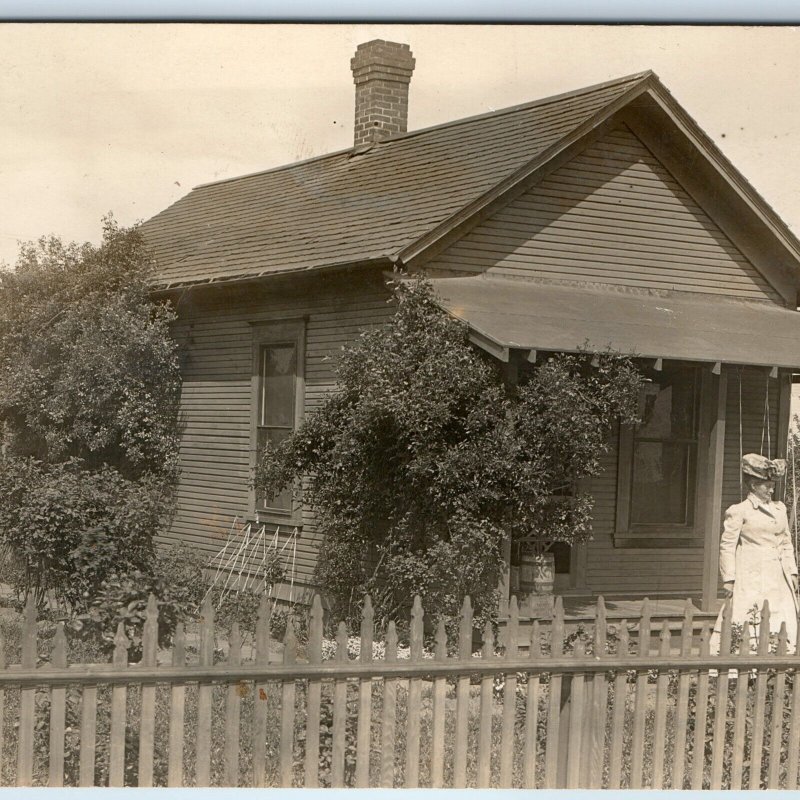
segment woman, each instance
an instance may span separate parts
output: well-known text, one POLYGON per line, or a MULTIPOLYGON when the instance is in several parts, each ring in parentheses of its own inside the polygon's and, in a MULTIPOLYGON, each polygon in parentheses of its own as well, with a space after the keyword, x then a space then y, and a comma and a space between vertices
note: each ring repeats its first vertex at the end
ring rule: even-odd
MULTIPOLYGON (((783 503, 772 499, 776 480, 785 474, 786 462, 780 459, 772 460, 752 452, 742 458, 742 473, 749 492, 746 500, 727 508, 720 545, 720 571, 726 597, 731 598, 733 623, 742 624, 744 636, 748 624, 758 620, 765 600, 769 601, 771 632, 778 632, 783 622, 786 626, 790 648, 793 653, 797 634, 797 604, 798 570, 789 530, 786 508, 783 503)), ((757 629, 750 628, 751 646, 758 633, 757 629)), ((720 616, 714 634, 719 631, 720 616)))

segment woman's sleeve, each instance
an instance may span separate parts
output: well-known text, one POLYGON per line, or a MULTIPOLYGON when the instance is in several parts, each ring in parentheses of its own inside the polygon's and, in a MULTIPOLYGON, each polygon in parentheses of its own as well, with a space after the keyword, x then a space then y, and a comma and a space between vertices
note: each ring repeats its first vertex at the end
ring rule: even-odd
POLYGON ((728 508, 725 513, 723 532, 720 541, 720 574, 723 583, 735 580, 735 553, 743 523, 743 514, 735 505, 728 508))

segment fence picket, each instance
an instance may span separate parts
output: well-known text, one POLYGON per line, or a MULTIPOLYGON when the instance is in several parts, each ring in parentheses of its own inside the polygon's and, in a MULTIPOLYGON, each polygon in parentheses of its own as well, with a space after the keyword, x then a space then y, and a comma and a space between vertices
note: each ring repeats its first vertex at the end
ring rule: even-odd
MULTIPOLYGON (((267 785, 266 752, 268 709, 268 684, 258 678, 254 683, 253 732, 252 740, 253 758, 253 787, 262 788, 267 785)), ((266 666, 269 662, 271 604, 267 595, 263 594, 261 599, 257 616, 255 632, 255 665, 266 666)), ((312 647, 313 633, 309 634, 309 652, 312 647)))
MULTIPOLYGON (((66 688, 62 685, 52 687, 50 691, 51 706, 50 715, 50 727, 48 781, 48 787, 62 787, 64 779, 65 734, 66 688)), ((51 662, 54 667, 66 668, 67 664, 67 645, 63 622, 59 622, 53 640, 51 656, 51 662)))
MULTIPOLYGON (((645 718, 649 691, 648 678, 648 670, 637 670, 635 689, 633 730, 631 752, 631 772, 630 789, 641 789, 645 746, 645 718)), ((638 637, 638 655, 643 656, 648 656, 650 647, 650 611, 649 600, 646 596, 642 602, 640 615, 638 637)))
MULTIPOLYGON (((800 670, 795 668, 793 676, 793 684, 791 706, 791 717, 787 748, 787 765, 786 790, 792 790, 798 788, 798 768, 800 764, 800 670)), ((795 654, 800 656, 800 618, 798 618, 797 635, 795 654)))
MULTIPOLYGON (((551 789, 556 787, 558 775, 559 755, 559 744, 562 678, 560 673, 554 672, 550 674, 547 728, 545 750, 545 765, 544 788, 551 789)), ((564 623, 563 602, 560 596, 555 599, 553 620, 551 624, 550 651, 551 659, 563 654, 564 639, 564 623)))
MULTIPOLYGON (((196 773, 195 784, 198 788, 211 786, 211 747, 212 725, 213 685, 209 680, 198 683, 197 694, 198 700, 196 750, 196 773)), ((213 664, 215 647, 214 610, 210 595, 207 595, 201 608, 199 662, 201 666, 209 666, 213 664)))
MULTIPOLYGON (((517 677, 516 672, 506 672, 504 676, 503 705, 501 729, 500 765, 499 788, 503 789, 512 788, 512 776, 515 747, 515 738, 514 734, 516 715, 517 685, 517 677)), ((518 654, 519 616, 519 610, 516 596, 512 596, 509 605, 509 614, 506 627, 505 658, 516 658, 518 654)))
MULTIPOLYGON (((322 680, 312 679, 308 681, 306 711, 305 772, 304 788, 317 788, 319 784, 319 756, 321 700, 322 680)), ((310 664, 322 664, 323 610, 320 596, 315 594, 311 609, 308 640, 308 659, 310 664)), ((262 703, 264 724, 264 739, 266 736, 266 703, 262 703)))
MULTIPOLYGON (((494 674, 486 673, 481 677, 480 696, 478 747, 477 770, 477 788, 489 788, 491 776, 493 697, 494 674)), ((494 649, 494 637, 491 623, 487 622, 484 629, 483 638, 482 659, 493 660, 495 656, 494 649)))
MULTIPOLYGON (((155 723, 155 684, 141 686, 141 701, 139 747, 138 787, 151 787, 153 783, 153 766, 155 723)), ((158 610, 156 598, 151 594, 148 600, 142 638, 142 666, 156 666, 158 639, 158 610)))
MULTIPOLYGON (((225 724, 224 745, 224 780, 226 786, 237 787, 239 782, 239 734, 241 711, 241 692, 245 684, 234 681, 230 681, 226 688, 225 724)), ((234 621, 229 639, 228 666, 234 668, 241 664, 241 651, 242 643, 239 623, 234 621)))
MULTIPOLYGON (((454 777, 453 786, 458 789, 466 787, 468 733, 470 690, 470 675, 460 675, 457 680, 456 699, 456 710, 454 750, 454 777)), ((472 609, 469 596, 466 596, 462 604, 459 631, 459 659, 467 664, 472 657, 472 609)))
MULTIPOLYGON (((440 675, 434 679, 433 692, 433 700, 431 764, 431 788, 443 788, 443 763, 444 759, 446 678, 440 675)), ((447 634, 444 619, 440 617, 437 626, 435 637, 435 660, 440 663, 447 662, 447 634)))
MULTIPOLYGON (((523 773, 524 788, 536 789, 536 775, 539 703, 540 687, 540 677, 538 672, 528 673, 527 680, 526 709, 523 760, 523 773)), ((530 649, 529 653, 531 660, 535 662, 541 658, 541 650, 539 621, 535 619, 531 623, 530 649)))
MULTIPOLYGON (((717 672, 716 697, 713 728, 712 760, 710 786, 712 790, 722 789, 723 761, 725 750, 725 742, 727 723, 727 703, 729 683, 729 671, 724 669, 717 672)), ((723 607, 720 638, 720 654, 726 656, 731 653, 732 601, 728 598, 723 607)))
MULTIPOLYGON (((692 753, 691 790, 703 789, 703 775, 705 755, 705 741, 707 721, 707 710, 709 679, 709 668, 701 668, 698 674, 695 709, 695 723, 692 753)), ((710 651, 710 631, 708 622, 703 622, 701 634, 700 655, 707 656, 710 651)))
MULTIPOLYGON (((184 683, 174 683, 171 687, 168 755, 169 757, 167 783, 167 787, 181 787, 183 783, 184 725, 185 717, 185 697, 186 691, 184 683)), ((182 667, 186 665, 185 642, 185 632, 183 623, 177 623, 173 643, 172 662, 174 666, 182 667)), ((127 663, 127 653, 124 657, 127 663)))
MULTIPOLYGON (((115 788, 124 786, 125 771, 125 746, 126 722, 127 685, 123 683, 116 683, 112 687, 110 733, 109 770, 109 786, 115 788)), ((115 645, 113 656, 113 662, 116 668, 121 671, 125 670, 128 665, 128 648, 130 643, 126 634, 124 623, 120 619, 114 639, 115 645)))
MULTIPOLYGON (((684 782, 685 762, 685 754, 687 739, 690 674, 689 670, 681 669, 678 676, 678 689, 676 703, 675 731, 671 788, 675 790, 682 790, 684 782)), ((680 645, 680 652, 682 657, 687 657, 691 654, 693 630, 694 607, 691 599, 687 599, 685 603, 680 645)))
MULTIPOLYGON (((622 771, 622 762, 627 694, 627 672, 622 669, 616 671, 614 679, 614 703, 611 727, 611 740, 609 754, 609 766, 608 789, 619 789, 621 785, 622 771)), ((628 621, 624 618, 619 624, 619 639, 617 649, 617 654, 629 655, 629 645, 628 621)))
POLYGON ((80 741, 79 772, 79 787, 90 787, 94 785, 95 773, 96 731, 97 686, 90 684, 83 686, 81 706, 80 741))
MULTIPOLYGON (((331 771, 331 788, 344 788, 344 766, 346 739, 347 689, 347 678, 337 678, 334 683, 333 716, 332 754, 331 771)), ((342 621, 338 625, 336 640, 336 663, 347 663, 349 659, 347 650, 348 640, 348 633, 346 623, 342 621)))
MULTIPOLYGON (((33 775, 35 708, 35 687, 21 689, 17 761, 17 786, 24 787, 32 785, 33 775)), ((23 668, 33 669, 36 665, 37 655, 37 619, 34 595, 31 591, 28 596, 24 611, 21 664, 23 668)))
MULTIPOLYGON (((282 687, 281 712, 280 748, 279 759, 280 787, 291 788, 293 784, 293 762, 296 691, 296 684, 294 678, 283 680, 282 687)), ((297 643, 293 618, 291 614, 287 619, 284 641, 283 664, 288 665, 295 664, 297 659, 297 643)))
MULTIPOLYGON (((405 788, 416 788, 419 784, 420 730, 421 698, 421 678, 412 676, 408 681, 406 731, 406 749, 405 788)), ((411 614, 410 633, 409 641, 410 647, 410 658, 412 663, 422 663, 423 651, 423 617, 424 613, 419 595, 414 598, 411 614)))
MULTIPOLYGON (((775 673, 771 714, 772 720, 769 753, 767 789, 780 789, 779 773, 782 749, 781 737, 783 724, 784 698, 786 679, 786 670, 779 668, 775 673)), ((777 655, 786 655, 788 648, 788 640, 786 624, 782 621, 779 633, 777 655)))
MULTIPOLYGON (((742 786, 745 750, 745 740, 749 694, 749 668, 738 668, 734 712, 734 721, 732 747, 730 789, 740 790, 742 786)), ((739 652, 741 659, 746 662, 750 656, 747 639, 743 637, 739 652)))
MULTIPOLYGON (((570 710, 567 760, 567 789, 579 789, 582 762, 584 757, 581 748, 583 742, 584 722, 584 673, 576 672, 572 674, 571 699, 572 706, 570 710)), ((576 659, 582 659, 585 655, 585 646, 582 639, 578 638, 575 643, 573 654, 576 659)))
MULTIPOLYGON (((381 772, 380 785, 385 788, 394 788, 395 766, 396 715, 397 701, 397 679, 391 678, 384 678, 383 685, 383 704, 381 726, 381 772)), ((397 662, 397 635, 395 621, 390 621, 387 627, 385 661, 390 664, 397 662)))
MULTIPOLYGON (((586 725, 587 735, 587 743, 584 762, 586 766, 582 780, 582 786, 591 789, 602 789, 602 780, 608 705, 608 689, 606 673, 601 671, 594 674, 591 679, 592 687, 591 693, 590 724, 586 725)), ((606 611, 603 595, 597 598, 595 613, 593 648, 595 659, 602 659, 606 656, 607 628, 606 611)))
MULTIPOLYGON (((763 752, 763 744, 765 729, 765 707, 767 690, 768 672, 756 660, 756 680, 750 761, 749 789, 753 790, 761 788, 761 771, 763 752)), ((770 616, 769 602, 765 599, 761 613, 758 638, 758 655, 763 656, 767 655, 769 651, 770 628, 769 630, 770 616)))
MULTIPOLYGON (((663 788, 666 742, 666 727, 667 707, 669 703, 669 671, 663 667, 658 670, 656 693, 654 723, 652 788, 658 790, 663 788)), ((659 655, 666 658, 670 655, 671 647, 671 632, 669 626, 669 621, 665 619, 662 623, 660 638, 659 655)))
MULTIPOLYGON (((355 784, 357 788, 367 788, 369 784, 371 733, 372 709, 372 678, 360 679, 359 687, 358 728, 357 739, 355 784)), ((363 603, 360 636, 360 663, 371 663, 374 632, 374 614, 370 597, 366 595, 363 603)))
MULTIPOLYGON (((3 773, 3 765, 5 750, 5 738, 4 734, 5 728, 5 689, 0 686, 0 786, 4 786, 3 773)), ((5 637, 1 629, 0 632, 0 672, 5 671, 6 667, 5 642, 5 637)))

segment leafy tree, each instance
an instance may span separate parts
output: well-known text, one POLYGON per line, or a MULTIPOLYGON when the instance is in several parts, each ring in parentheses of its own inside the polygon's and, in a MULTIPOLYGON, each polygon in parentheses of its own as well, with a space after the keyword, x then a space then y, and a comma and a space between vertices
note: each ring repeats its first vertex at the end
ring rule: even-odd
POLYGON ((137 229, 121 229, 110 216, 104 220, 103 239, 100 246, 67 244, 52 236, 22 247, 15 269, 0 272, 0 421, 2 425, 2 457, 0 461, 0 539, 17 571, 21 590, 52 590, 75 606, 89 599, 112 564, 117 571, 150 570, 153 557, 153 536, 170 509, 177 475, 179 372, 176 345, 169 333, 172 311, 149 300, 148 285, 154 264, 137 229))
POLYGON ((423 596, 426 608, 447 617, 455 616, 464 594, 470 594, 480 619, 494 612, 504 536, 576 542, 590 537, 592 497, 575 490, 575 480, 598 472, 614 420, 634 421, 641 377, 628 358, 612 353, 556 354, 522 374, 518 387, 506 387, 499 364, 470 345, 465 326, 440 311, 429 283, 422 281, 396 287, 397 309, 388 325, 365 332, 342 352, 338 367, 338 388, 285 442, 264 452, 256 472, 256 485, 271 494, 304 477, 304 499, 314 507, 324 537, 316 575, 340 614, 354 618, 362 594, 369 590, 383 614, 395 614, 416 592, 423 596))

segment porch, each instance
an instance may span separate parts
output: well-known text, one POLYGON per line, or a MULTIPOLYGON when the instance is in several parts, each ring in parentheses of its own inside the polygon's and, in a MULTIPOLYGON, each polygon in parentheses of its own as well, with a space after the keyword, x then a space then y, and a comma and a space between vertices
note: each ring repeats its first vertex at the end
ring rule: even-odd
MULTIPOLYGON (((442 307, 469 325, 471 340, 501 361, 509 386, 523 382, 539 362, 558 352, 600 351, 607 347, 633 356, 647 380, 640 401, 641 423, 635 427, 621 425, 612 433, 600 472, 575 485, 594 497, 592 539, 572 547, 556 561, 556 592, 563 595, 565 615, 581 617, 582 598, 619 595, 623 603, 613 610, 622 618, 627 612, 622 595, 637 599, 658 595, 660 608, 681 618, 683 599, 691 597, 696 607, 714 618, 719 607, 719 541, 725 508, 744 499, 739 462, 743 453, 759 452, 772 457, 785 458, 789 426, 792 372, 799 367, 795 343, 800 332, 800 318, 794 309, 724 297, 710 299, 688 292, 613 292, 594 288, 525 282, 483 277, 441 277, 432 279, 442 307), (768 339, 752 331, 770 331, 768 339)), ((503 606, 512 594, 511 568, 521 564, 508 541, 505 552, 508 569, 499 585, 503 606)))

